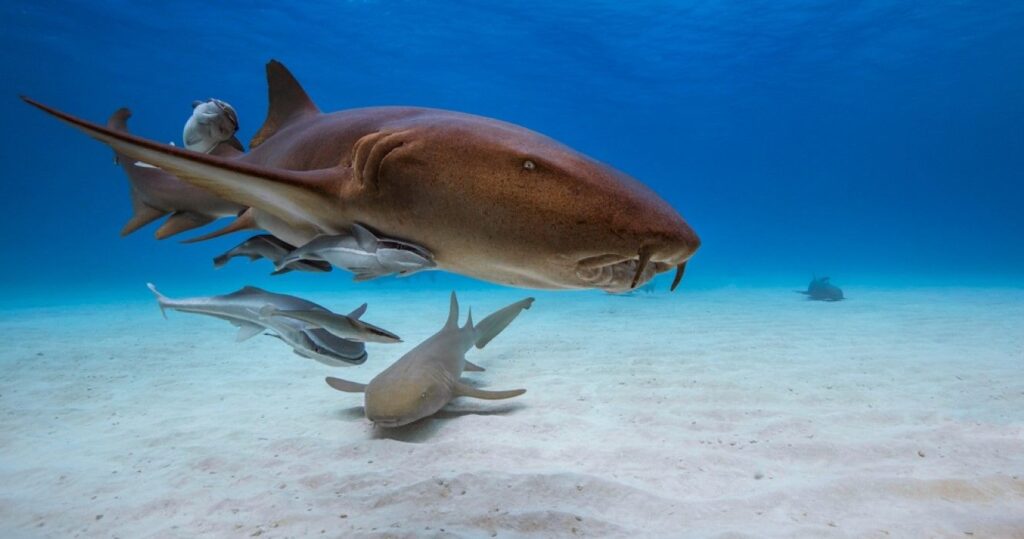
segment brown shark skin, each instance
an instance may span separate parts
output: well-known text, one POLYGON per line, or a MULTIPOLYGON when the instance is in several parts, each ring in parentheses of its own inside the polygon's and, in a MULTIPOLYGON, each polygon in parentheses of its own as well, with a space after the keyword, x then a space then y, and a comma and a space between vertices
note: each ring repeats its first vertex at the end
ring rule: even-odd
MULTIPOLYGON (((443 269, 509 285, 536 288, 587 288, 576 276, 577 261, 610 253, 625 259, 636 259, 642 247, 648 249, 659 272, 685 262, 699 246, 699 239, 673 208, 637 181, 547 138, 512 125, 480 117, 439 110, 399 108, 370 108, 315 116, 295 122, 270 137, 247 156, 245 161, 269 167, 306 171, 334 167, 342 179, 336 192, 338 206, 325 212, 318 221, 343 232, 354 220, 390 237, 407 239, 429 249, 443 269), (366 163, 357 158, 362 144, 386 144, 395 148, 377 153, 371 149, 366 163), (523 167, 528 160, 535 164, 532 170, 523 167)), ((276 235, 280 230, 259 213, 256 221, 276 235)), ((299 245, 312 237, 285 239, 299 245)))
POLYGON ((642 184, 616 170, 533 131, 501 121, 452 111, 398 107, 368 108, 321 114, 312 103, 283 102, 306 97, 301 88, 288 88, 287 101, 273 97, 284 76, 298 86, 280 63, 267 64, 272 103, 267 125, 258 134, 251 152, 231 159, 192 153, 135 137, 106 133, 99 127, 29 100, 33 104, 111 145, 149 159, 168 158, 160 166, 227 199, 251 207, 257 225, 292 245, 300 245, 321 233, 344 233, 356 221, 380 234, 420 245, 433 253, 439 268, 500 284, 538 289, 582 289, 599 287, 579 273, 597 265, 648 260, 655 271, 637 272, 643 279, 630 278, 629 271, 611 272, 624 277, 599 285, 606 290, 624 290, 685 263, 701 244, 696 234, 672 207, 642 184), (264 180, 272 189, 259 193, 245 186, 225 187, 215 178, 215 169, 264 180))
MULTIPOLYGON (((222 199, 204 189, 184 182, 173 175, 155 168, 149 168, 135 165, 136 160, 126 155, 115 152, 116 161, 128 177, 134 204, 143 203, 146 207, 165 213, 178 213, 195 224, 187 224, 173 228, 160 228, 157 233, 157 239, 164 239, 176 233, 207 224, 217 218, 238 215, 245 207, 222 199), (168 235, 159 231, 172 231, 168 235)), ((121 108, 111 115, 107 122, 107 126, 118 131, 128 132, 127 121, 131 116, 131 111, 126 108, 121 108)), ((236 156, 242 153, 227 143, 221 143, 213 152, 218 155, 229 156, 236 156)), ((137 229, 126 227, 122 235, 127 235, 137 229)))

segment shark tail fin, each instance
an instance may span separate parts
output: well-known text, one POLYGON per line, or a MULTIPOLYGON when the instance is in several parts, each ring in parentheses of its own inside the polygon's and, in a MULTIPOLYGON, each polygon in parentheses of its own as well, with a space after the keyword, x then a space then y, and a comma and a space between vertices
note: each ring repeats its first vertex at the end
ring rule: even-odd
POLYGON ((459 305, 455 291, 452 291, 450 298, 450 310, 449 315, 444 327, 446 329, 458 329, 459 309, 459 305))
POLYGON ((162 316, 166 319, 166 306, 168 298, 159 292, 153 283, 147 283, 147 286, 156 298, 161 311, 162 316))
POLYGON ((266 71, 268 87, 268 99, 269 103, 267 116, 262 126, 250 141, 250 149, 256 148, 284 126, 304 116, 319 113, 319 110, 295 78, 283 64, 276 60, 271 60, 266 66, 266 71))
POLYGON ((239 231, 245 230, 258 229, 251 209, 247 208, 235 218, 232 222, 225 226, 209 233, 182 241, 181 243, 189 244, 208 240, 239 231))
POLYGON ((205 189, 220 197, 238 204, 264 210, 294 227, 329 226, 330 217, 324 212, 310 212, 309 208, 328 208, 340 182, 335 169, 292 171, 248 163, 241 159, 229 159, 191 151, 145 139, 77 118, 22 96, 25 102, 69 124, 113 148, 118 154, 171 174, 188 183, 205 189))
POLYGON ((501 309, 483 319, 475 326, 476 337, 475 346, 482 349, 485 346, 511 323, 522 311, 531 308, 534 298, 526 298, 501 309))

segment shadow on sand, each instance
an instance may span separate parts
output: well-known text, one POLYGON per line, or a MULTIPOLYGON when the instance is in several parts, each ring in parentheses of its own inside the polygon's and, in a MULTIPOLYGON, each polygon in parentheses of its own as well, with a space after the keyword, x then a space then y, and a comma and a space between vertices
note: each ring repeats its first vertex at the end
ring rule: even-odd
MULTIPOLYGON (((469 400, 456 406, 451 404, 437 413, 408 425, 395 428, 387 428, 373 427, 372 439, 388 439, 410 443, 422 443, 428 440, 438 432, 450 420, 465 416, 475 415, 479 416, 502 415, 514 412, 526 406, 522 403, 511 402, 485 407, 474 408, 469 400)), ((366 421, 364 407, 358 406, 339 410, 335 415, 340 419, 346 421, 366 421)))

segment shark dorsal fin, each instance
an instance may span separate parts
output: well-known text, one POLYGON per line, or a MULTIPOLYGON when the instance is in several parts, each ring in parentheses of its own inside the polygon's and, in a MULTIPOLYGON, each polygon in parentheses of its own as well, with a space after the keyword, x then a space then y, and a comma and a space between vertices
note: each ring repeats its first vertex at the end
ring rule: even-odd
POLYGON ((458 329, 459 307, 457 297, 455 291, 452 291, 450 298, 450 310, 448 318, 444 327, 444 329, 458 329))
POLYGON ((275 60, 271 60, 266 67, 268 87, 268 99, 269 103, 267 116, 263 125, 250 141, 250 148, 255 148, 284 126, 306 115, 320 113, 318 109, 295 78, 283 64, 275 60))

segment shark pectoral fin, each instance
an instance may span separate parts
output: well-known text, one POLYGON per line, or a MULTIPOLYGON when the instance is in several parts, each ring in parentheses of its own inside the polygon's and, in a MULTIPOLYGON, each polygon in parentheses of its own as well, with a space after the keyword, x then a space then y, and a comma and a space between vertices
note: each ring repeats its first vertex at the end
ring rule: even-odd
POLYGON ((120 231, 121 237, 126 236, 152 222, 169 213, 169 212, 152 207, 142 201, 136 189, 132 188, 131 193, 133 215, 120 231))
POLYGON ((310 229, 316 227, 329 229, 337 225, 331 222, 336 215, 339 187, 352 176, 350 170, 343 167, 306 171, 294 171, 261 166, 244 162, 240 158, 229 159, 191 151, 160 143, 98 125, 49 107, 26 97, 21 98, 29 104, 81 130, 90 136, 108 145, 118 153, 159 168, 191 184, 205 189, 229 201, 268 212, 294 227, 310 229))
POLYGON ((366 390, 366 385, 333 377, 326 377, 325 379, 327 384, 331 387, 339 391, 354 393, 362 393, 366 390))
POLYGON ((367 303, 363 303, 362 305, 351 312, 347 316, 350 318, 358 320, 365 313, 367 309, 368 305, 367 303))
POLYGON ((482 372, 486 370, 484 368, 477 365, 466 360, 464 363, 464 370, 468 372, 482 372))
POLYGON ((163 239, 185 231, 204 226, 214 220, 214 218, 188 212, 175 212, 156 230, 155 237, 158 239, 163 239))
POLYGON ((241 342, 249 339, 263 332, 265 328, 257 324, 247 323, 241 323, 239 326, 239 330, 236 336, 236 342, 241 342))
POLYGON ((182 243, 189 244, 208 240, 239 231, 257 229, 257 225, 251 209, 247 208, 226 226, 209 233, 182 241, 182 243))
POLYGON ((529 309, 532 305, 534 298, 526 298, 499 310, 480 321, 475 327, 476 335, 477 335, 475 344, 477 348, 482 348, 509 325, 524 309, 529 309))
POLYGON ((490 391, 475 388, 460 382, 455 385, 456 396, 462 396, 490 400, 498 400, 512 398, 524 394, 527 390, 521 389, 498 391, 490 391))

